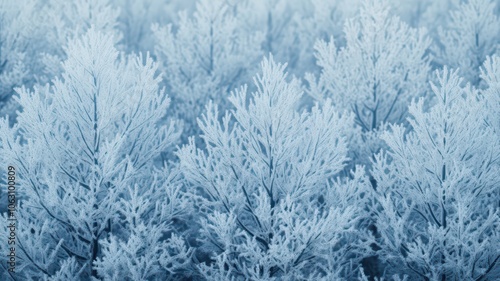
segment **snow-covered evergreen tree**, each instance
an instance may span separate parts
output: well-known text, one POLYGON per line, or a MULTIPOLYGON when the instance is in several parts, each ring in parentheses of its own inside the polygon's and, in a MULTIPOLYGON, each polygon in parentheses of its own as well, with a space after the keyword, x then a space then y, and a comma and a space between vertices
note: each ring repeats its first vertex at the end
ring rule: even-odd
MULTIPOLYGON (((372 147, 375 152, 380 145, 369 143, 370 135, 376 133, 384 123, 398 123, 405 119, 407 107, 412 98, 423 95, 427 88, 427 79, 430 68, 429 59, 426 54, 430 41, 426 38, 424 30, 411 28, 397 17, 389 15, 389 7, 387 1, 369 0, 364 3, 359 16, 347 21, 344 30, 346 41, 346 46, 338 49, 334 41, 327 42, 323 40, 319 40, 316 45, 316 51, 317 63, 322 69, 319 79, 310 74, 305 76, 310 85, 309 94, 319 101, 329 97, 337 108, 347 108, 354 111, 356 124, 364 131, 365 146, 372 147)), ((366 152, 358 151, 360 155, 370 155, 372 151, 361 146, 366 152)))
POLYGON ((500 134, 500 57, 497 55, 491 57, 487 57, 485 61, 481 70, 481 78, 486 84, 486 88, 483 92, 484 99, 486 100, 486 106, 488 107, 489 115, 489 121, 499 136, 500 134))
POLYGON ((177 23, 179 19, 178 15, 178 11, 182 9, 193 10, 195 5, 195 1, 173 0, 169 1, 157 0, 143 0, 139 1, 129 0, 109 0, 112 5, 120 10, 120 15, 118 18, 118 27, 123 35, 122 45, 128 52, 145 52, 154 50, 155 40, 154 35, 151 31, 151 27, 154 23, 159 24, 177 23))
POLYGON ((86 0, 76 1, 54 0, 43 1, 40 14, 42 14, 41 19, 40 26, 45 32, 41 49, 35 58, 40 60, 43 68, 38 70, 38 78, 41 83, 49 82, 52 77, 60 74, 63 70, 61 64, 67 57, 63 47, 67 45, 68 41, 76 38, 86 33, 91 27, 102 32, 112 35, 116 43, 121 40, 121 33, 117 30, 119 10, 111 5, 110 0, 86 0))
MULTIPOLYGON (((16 276, 7 272, 6 254, 0 254, 0 280, 237 280, 500 280, 499 234, 500 192, 499 184, 500 160, 500 5, 498 0, 151 0, 0 0, 0 164, 0 187, 7 186, 9 165, 15 166, 17 191, 16 276), (446 67, 439 75, 429 75, 431 69, 446 67), (252 80, 264 55, 260 74, 252 80)), ((5 187, 0 189, 0 237, 8 237, 8 199, 5 187)), ((7 238, 0 245, 0 253, 9 253, 7 238)))
POLYGON ((174 102, 173 110, 176 117, 185 121, 185 138, 199 132, 194 120, 200 115, 206 103, 210 100, 214 100, 221 105, 226 104, 229 90, 239 85, 253 64, 257 63, 260 56, 260 46, 262 38, 257 32, 251 33, 241 32, 242 26, 232 8, 223 0, 201 0, 197 3, 195 13, 191 18, 185 13, 181 13, 179 23, 175 26, 171 24, 161 27, 157 25, 152 28, 157 41, 156 54, 161 63, 167 85, 171 91, 174 102))
POLYGON ((338 1, 320 0, 309 0, 304 2, 303 6, 300 10, 296 11, 296 15, 292 18, 295 29, 291 31, 295 33, 296 48, 291 50, 293 54, 288 56, 294 59, 297 70, 296 72, 302 76, 308 72, 312 72, 316 74, 320 71, 316 64, 315 52, 314 47, 317 40, 328 40, 333 37, 338 47, 345 45, 345 40, 343 30, 342 30, 346 19, 355 16, 361 6, 362 0, 342 0, 338 1))
POLYGON ((263 54, 272 54, 277 61, 283 62, 287 62, 289 73, 302 75, 301 71, 300 58, 302 45, 299 37, 304 35, 298 32, 299 24, 295 21, 296 17, 306 9, 308 5, 307 1, 266 0, 245 0, 241 1, 235 0, 230 1, 235 4, 231 5, 238 10, 238 19, 242 22, 244 33, 251 33, 257 31, 263 33, 263 38, 261 44, 263 54))
POLYGON ((191 272, 187 272, 191 259, 191 250, 186 244, 183 237, 175 233, 173 223, 187 219, 187 210, 191 209, 190 199, 184 194, 178 175, 178 169, 171 171, 169 167, 157 171, 150 176, 154 178, 140 181, 133 186, 128 187, 120 201, 117 209, 120 219, 116 222, 118 230, 106 240, 101 241, 103 257, 98 259, 94 264, 97 269, 98 275, 105 280, 164 280, 169 279, 176 280, 184 275, 189 276, 191 272))
POLYGON ((7 1, 0 1, 0 117, 8 116, 14 117, 17 106, 11 98, 14 93, 14 88, 26 84, 30 85, 33 83, 35 71, 32 64, 29 60, 34 55, 38 45, 36 41, 37 37, 37 33, 34 26, 39 19, 37 13, 38 1, 34 0, 21 0, 17 2, 7 1))
MULTIPOLYGON (((142 277, 171 274, 178 263, 182 265, 190 251, 172 231, 171 219, 181 217, 187 203, 178 186, 161 172, 155 171, 154 159, 177 139, 179 134, 174 123, 163 125, 157 124, 165 114, 170 102, 164 91, 159 89, 160 78, 157 72, 157 66, 149 56, 124 56, 115 49, 112 34, 99 32, 92 28, 80 38, 71 40, 65 51, 68 57, 64 62, 62 77, 52 80, 53 86, 37 87, 33 92, 25 88, 19 89, 17 100, 22 107, 17 124, 11 129, 4 118, 0 125, 0 157, 17 168, 19 178, 19 190, 17 246, 19 278, 55 278, 59 276, 75 276, 81 280, 96 276, 107 277, 107 270, 114 261, 117 269, 126 264, 130 272, 146 271, 142 277), (120 243, 126 243, 126 249, 136 251, 131 255, 109 261, 109 255, 121 249, 120 243), (143 259, 149 267, 143 268, 143 259), (92 264, 99 259, 97 267, 92 264), (166 258, 172 259, 166 264, 166 258)), ((2 253, 6 245, 1 243, 2 253)))
POLYGON ((120 40, 119 32, 115 30, 118 11, 109 5, 108 1, 85 0, 81 1, 68 1, 52 0, 48 1, 34 0, 21 0, 15 2, 3 0, 0 4, 0 116, 10 115, 12 124, 15 120, 16 111, 19 105, 10 98, 14 92, 14 88, 24 85, 30 87, 37 83, 48 83, 52 77, 61 73, 61 63, 66 57, 63 47, 67 44, 68 40, 84 34, 91 26, 106 33, 114 31, 115 40, 120 40))
POLYGON ((459 68, 461 75, 475 86, 479 85, 480 73, 479 68, 483 63, 487 56, 493 55, 497 50, 500 43, 500 21, 499 16, 495 14, 495 6, 498 5, 498 1, 490 0, 467 0, 459 4, 456 10, 451 11, 449 21, 444 28, 439 29, 439 43, 436 49, 437 62, 442 65, 446 65, 453 68, 459 68))
POLYGON ((500 257, 500 236, 499 232, 500 220, 498 198, 500 163, 500 140, 487 120, 485 102, 471 86, 461 87, 462 80, 455 71, 445 69, 438 76, 439 85, 431 85, 437 102, 429 109, 425 110, 423 99, 413 102, 409 108, 412 131, 406 135, 403 125, 393 125, 382 137, 389 147, 388 151, 377 155, 372 174, 377 182, 376 193, 380 206, 375 208, 378 230, 381 236, 380 257, 401 272, 400 268, 403 264, 408 272, 418 279, 429 280, 497 280, 500 257))
POLYGON ((205 196, 199 206, 204 217, 201 221, 201 233, 207 251, 213 251, 213 261, 199 265, 201 275, 210 280, 275 280, 329 279, 350 276, 349 266, 356 266, 361 256, 367 253, 364 230, 356 228, 367 216, 363 209, 369 187, 362 167, 357 167, 349 180, 331 180, 343 168, 346 160, 347 146, 345 138, 345 124, 353 124, 353 115, 337 113, 329 102, 314 106, 311 111, 298 112, 296 108, 302 95, 298 80, 286 81, 285 66, 274 62, 272 57, 262 62, 262 74, 255 77, 256 90, 249 98, 246 86, 232 93, 230 100, 234 107, 230 114, 227 110, 221 117, 215 104, 209 103, 207 111, 199 121, 206 150, 197 148, 193 139, 178 151, 182 170, 187 180, 205 196))

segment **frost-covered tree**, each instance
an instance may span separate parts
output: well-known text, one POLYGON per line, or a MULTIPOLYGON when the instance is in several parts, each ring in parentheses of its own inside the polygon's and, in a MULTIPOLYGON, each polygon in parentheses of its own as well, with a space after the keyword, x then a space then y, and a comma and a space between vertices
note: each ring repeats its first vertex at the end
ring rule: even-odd
POLYGON ((313 31, 312 33, 317 36, 317 39, 327 40, 332 36, 340 41, 343 36, 342 31, 343 26, 346 19, 355 16, 362 4, 362 0, 349 1, 345 0, 339 1, 315 0, 309 0, 311 6, 313 10, 313 17, 306 21, 310 28, 309 32, 313 31))
POLYGON ((221 105, 226 104, 229 90, 239 85, 240 82, 245 80, 246 73, 261 55, 260 50, 261 37, 257 32, 249 33, 242 32, 241 21, 238 21, 237 16, 224 0, 202 0, 197 3, 193 17, 181 12, 179 24, 175 26, 171 24, 161 27, 157 25, 152 28, 157 41, 156 54, 161 62, 167 85, 171 91, 174 102, 174 112, 175 116, 185 121, 185 137, 200 131, 196 128, 195 120, 200 115, 205 104, 210 100, 214 100, 221 105))
POLYGON ((490 0, 468 0, 459 4, 456 10, 451 11, 449 21, 444 28, 439 29, 439 44, 435 51, 437 59, 437 63, 455 68, 459 68, 462 76, 474 85, 479 85, 479 80, 480 72, 479 68, 483 63, 487 56, 491 56, 497 51, 500 40, 500 19, 495 13, 495 6, 498 5, 498 1, 490 0))
POLYGON ((101 241, 103 257, 94 262, 99 276, 107 280, 165 280, 170 278, 174 280, 180 277, 179 273, 187 275, 191 274, 185 271, 191 261, 191 251, 182 237, 173 232, 172 223, 181 219, 186 219, 186 211, 191 208, 188 197, 184 195, 181 184, 177 176, 178 169, 173 173, 165 168, 152 174, 153 180, 148 179, 128 188, 120 200, 117 210, 121 218, 117 223, 120 230, 117 235, 111 235, 108 239, 101 241))
POLYGON ((37 74, 41 83, 48 82, 53 76, 58 75, 63 71, 60 63, 66 59, 66 54, 63 47, 67 45, 69 40, 76 38, 86 33, 91 27, 102 32, 113 35, 115 43, 121 40, 121 33, 117 30, 118 22, 119 10, 111 5, 109 0, 84 0, 78 1, 50 0, 45 2, 41 10, 42 17, 39 26, 45 30, 42 48, 37 56, 41 62, 43 68, 39 69, 37 74))
POLYGON ((307 1, 267 0, 246 0, 242 1, 232 0, 234 6, 238 11, 238 18, 242 23, 246 32, 252 32, 256 30, 263 33, 263 39, 261 45, 264 54, 273 54, 277 61, 287 62, 289 71, 300 74, 301 65, 298 65, 302 47, 299 40, 301 35, 297 33, 299 25, 294 19, 303 11, 308 8, 307 1))
MULTIPOLYGON (((457 9, 458 5, 465 0, 443 0, 439 1, 425 0, 422 1, 414 0, 404 5, 406 14, 411 14, 407 22, 413 22, 413 26, 425 27, 428 30, 429 34, 434 40, 438 38, 438 29, 445 24, 449 20, 450 16, 450 11, 457 9), (412 5, 418 5, 419 13, 412 13, 412 5)), ((392 0, 395 7, 397 0, 392 0)))
MULTIPOLYGON (((486 83, 486 87, 482 92, 482 98, 484 99, 485 107, 487 114, 485 121, 491 126, 500 139, 500 58, 497 54, 491 57, 487 57, 485 61, 481 70, 481 79, 486 83)), ((496 197, 498 200, 500 207, 500 188, 497 188, 497 193, 496 197)))
POLYGON ((37 0, 21 0, 17 2, 9 1, 0 1, 0 117, 10 114, 12 118, 17 107, 11 98, 14 92, 13 88, 26 84, 31 84, 33 81, 34 70, 29 60, 35 53, 37 46, 37 33, 34 27, 38 20, 38 16, 36 12, 39 4, 37 0))
POLYGON ((287 82, 285 66, 274 62, 272 57, 262 62, 262 73, 254 79, 257 90, 249 96, 246 85, 232 93, 230 99, 235 109, 220 116, 216 105, 209 103, 206 112, 199 121, 206 150, 197 148, 193 139, 178 151, 182 170, 188 182, 199 189, 204 198, 199 205, 204 216, 201 221, 201 233, 205 251, 213 252, 213 260, 199 265, 200 274, 208 280, 319 280, 323 278, 330 280, 351 275, 350 266, 355 267, 366 250, 366 241, 361 241, 365 231, 356 229, 368 216, 363 210, 369 187, 362 167, 357 167, 348 180, 331 180, 343 168, 347 151, 345 136, 345 124, 353 125, 353 116, 348 114, 340 115, 329 102, 315 106, 309 111, 298 112, 296 108, 302 95, 301 87, 297 79, 287 82))
POLYGON ((380 236, 380 256, 397 270, 404 264, 408 273, 420 280, 498 280, 498 267, 500 260, 500 208, 498 201, 500 162, 500 140, 492 127, 486 122, 485 103, 471 86, 461 87, 462 81, 457 72, 445 69, 438 73, 438 85, 431 85, 437 101, 429 110, 425 109, 423 99, 413 102, 409 108, 412 131, 406 135, 403 125, 394 125, 382 137, 390 149, 377 155, 372 174, 377 181, 376 194, 380 205, 375 209, 378 229, 380 236))
MULTIPOLYGON (((316 45, 316 52, 317 63, 321 68, 321 74, 318 79, 311 74, 306 74, 306 80, 310 83, 309 94, 319 101, 330 97, 337 108, 348 108, 354 112, 356 124, 364 131, 365 146, 372 147, 376 151, 379 145, 370 143, 370 135, 378 135, 377 130, 381 128, 384 123, 395 123, 403 121, 406 115, 407 106, 412 98, 423 95, 427 87, 427 79, 430 68, 429 59, 426 54, 431 41, 426 38, 424 30, 411 28, 397 17, 389 15, 389 7, 386 1, 369 0, 365 2, 358 16, 347 21, 344 28, 346 40, 346 46, 339 49, 333 40, 329 42, 320 39, 316 45)), ((370 154, 369 148, 367 153, 359 153, 363 155, 370 154)))
POLYGON ((120 15, 118 19, 118 27, 123 35, 122 43, 125 49, 132 52, 144 52, 154 50, 155 41, 154 34, 150 31, 153 23, 166 24, 178 21, 178 11, 182 9, 190 9, 194 8, 195 1, 191 1, 175 0, 171 1, 155 0, 144 0, 140 1, 126 0, 110 0, 111 3, 120 10, 120 15))
POLYGON ((487 88, 483 92, 484 98, 486 101, 486 106, 488 107, 489 115, 489 120, 496 132, 500 135, 500 57, 497 55, 491 57, 487 57, 485 61, 481 70, 481 78, 486 84, 487 88))
MULTIPOLYGON (((107 1, 86 0, 82 1, 68 1, 52 0, 48 1, 32 0, 22 0, 14 2, 3 0, 0 4, 0 115, 4 116, 9 114, 13 123, 18 105, 10 98, 14 92, 13 88, 23 85, 30 87, 37 82, 42 83, 48 82, 51 77, 60 74, 62 61, 66 58, 63 49, 69 39, 83 34, 92 26, 105 32, 113 30, 116 25, 116 19, 118 15, 118 10, 112 8, 107 1)), ((118 32, 114 37, 119 40, 118 32)))
POLYGON ((338 49, 333 41, 327 42, 323 40, 319 40, 316 45, 317 55, 317 63, 323 69, 318 81, 309 75, 307 77, 312 86, 310 93, 317 99, 331 98, 336 106, 343 108, 351 108, 356 116, 356 121, 366 132, 377 128, 384 122, 394 123, 404 120, 407 105, 411 99, 423 94, 426 89, 426 81, 430 67, 426 51, 430 44, 423 30, 411 28, 397 17, 389 15, 389 8, 386 1, 369 0, 365 2, 358 17, 347 21, 344 30, 346 38, 346 46, 338 49))
POLYGON ((25 46, 24 42, 18 42, 23 37, 20 33, 19 26, 15 26, 20 22, 15 22, 14 18, 18 16, 17 12, 14 8, 14 4, 6 2, 0 2, 0 13, 0 83, 1 87, 0 92, 0 100, 3 104, 9 98, 14 86, 20 86, 27 75, 24 64, 24 55, 23 48, 25 46))
POLYGON ((329 40, 332 36, 339 46, 344 46, 344 36, 342 29, 346 18, 350 18, 355 15, 359 8, 362 0, 344 0, 340 1, 318 0, 303 1, 308 4, 300 11, 297 11, 297 15, 293 18, 293 22, 296 26, 295 30, 297 44, 299 47, 294 50, 295 52, 294 56, 297 61, 296 64, 300 71, 301 76, 306 72, 314 72, 318 70, 316 64, 316 59, 314 55, 314 45, 317 40, 329 40))
MULTIPOLYGON (((130 270, 116 273, 141 272, 141 277, 170 275, 178 264, 182 264, 189 252, 177 235, 172 234, 171 219, 181 216, 186 205, 185 197, 175 183, 154 168, 154 159, 177 139, 179 134, 175 124, 159 125, 169 105, 169 99, 159 87, 161 79, 157 72, 157 66, 149 56, 123 56, 115 48, 112 34, 101 33, 92 28, 80 38, 71 40, 65 51, 67 58, 62 65, 62 77, 53 79, 51 87, 36 87, 33 92, 24 88, 18 90, 17 100, 22 107, 17 124, 11 129, 4 118, 0 125, 0 154, 3 163, 8 162, 17 169, 19 183, 18 226, 17 233, 18 277, 40 279, 70 276, 79 279, 101 276, 108 277, 106 270, 113 266, 130 270), (133 253, 109 260, 115 252, 122 253, 124 249, 133 253)), ((122 275, 118 275, 118 280, 125 280, 122 275)), ((6 229, 2 228, 2 235, 6 235, 6 229)), ((5 253, 4 242, 0 247, 5 253)))

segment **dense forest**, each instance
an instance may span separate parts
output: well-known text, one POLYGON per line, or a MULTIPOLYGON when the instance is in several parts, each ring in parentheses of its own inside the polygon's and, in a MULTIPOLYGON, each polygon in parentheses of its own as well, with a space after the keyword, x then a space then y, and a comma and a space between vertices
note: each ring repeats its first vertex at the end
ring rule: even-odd
POLYGON ((0 0, 0 215, 0 280, 363 280, 500 280, 500 2, 496 0, 168 0, 0 0))

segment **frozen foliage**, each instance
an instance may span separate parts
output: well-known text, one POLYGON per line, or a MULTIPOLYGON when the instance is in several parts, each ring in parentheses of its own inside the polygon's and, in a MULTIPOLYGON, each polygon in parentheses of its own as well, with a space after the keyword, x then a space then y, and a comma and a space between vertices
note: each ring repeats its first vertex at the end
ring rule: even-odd
POLYGON ((358 166, 351 179, 330 181, 343 168, 347 152, 342 123, 353 123, 349 115, 340 115, 333 108, 330 102, 315 106, 311 111, 297 112, 296 107, 302 94, 298 80, 286 81, 285 66, 274 62, 272 57, 262 62, 262 74, 255 77, 256 91, 248 98, 246 85, 232 93, 230 100, 235 109, 220 116, 217 107, 209 102, 207 111, 199 121, 207 151, 197 149, 193 139, 178 152, 182 169, 188 181, 207 195, 200 208, 205 217, 201 221, 201 232, 203 239, 214 253, 214 260, 199 266, 201 275, 210 280, 217 280, 233 278, 237 280, 296 280, 325 278, 329 279, 350 276, 349 266, 355 266, 368 246, 361 240, 363 231, 357 232, 357 228, 366 217, 363 207, 369 187, 362 168, 358 166))
POLYGON ((151 50, 154 43, 150 32, 148 32, 153 22, 157 22, 161 19, 161 15, 166 12, 162 10, 161 1, 153 0, 136 1, 126 0, 111 0, 120 9, 119 24, 119 28, 123 34, 123 42, 125 47, 132 51, 142 51, 151 50))
POLYGON ((411 28, 397 17, 389 15, 389 8, 386 2, 371 0, 365 2, 358 16, 347 21, 344 28, 346 46, 339 48, 332 39, 328 42, 320 39, 315 45, 317 62, 321 69, 321 73, 318 79, 311 74, 305 76, 309 83, 309 94, 314 98, 320 101, 330 97, 337 108, 350 109, 355 115, 356 124, 360 127, 363 133, 356 133, 351 137, 351 141, 354 158, 364 163, 373 152, 377 152, 381 145, 378 140, 378 136, 385 123, 397 123, 405 120, 408 102, 413 98, 423 95, 427 88, 427 78, 430 65, 426 52, 430 44, 423 30, 411 28))
POLYGON ((66 60, 66 54, 64 48, 68 41, 84 34, 92 27, 97 30, 112 35, 116 43, 121 39, 121 35, 116 29, 118 21, 119 10, 111 6, 108 0, 84 0, 78 1, 50 0, 45 2, 42 10, 43 20, 40 25, 46 32, 44 40, 45 46, 42 46, 39 56, 44 66, 43 73, 44 76, 40 78, 43 82, 62 72, 61 61, 66 60), (52 11, 61 11, 59 14, 52 11))
POLYGON ((94 263, 100 276, 106 280, 165 280, 167 276, 174 279, 178 271, 184 270, 190 260, 191 250, 185 243, 183 238, 172 232, 172 222, 184 217, 189 206, 188 198, 183 194, 179 181, 175 179, 176 173, 171 173, 167 170, 163 169, 154 174, 155 178, 150 182, 144 181, 132 187, 128 187, 120 201, 117 210, 120 217, 118 227, 122 229, 118 235, 112 235, 102 243, 103 258, 100 258, 94 263))
POLYGON ((305 12, 297 12, 293 18, 294 29, 291 31, 294 35, 295 42, 291 42, 297 47, 291 50, 292 54, 288 56, 295 64, 291 66, 297 68, 297 74, 302 76, 306 71, 311 72, 317 72, 316 61, 314 54, 314 46, 316 41, 320 39, 327 40, 332 36, 339 46, 345 45, 344 35, 342 29, 345 19, 352 17, 359 9, 362 0, 343 0, 339 1, 319 0, 307 0, 302 8, 305 12))
POLYGON ((496 133, 500 135, 500 57, 496 55, 492 57, 487 57, 481 70, 481 78, 487 83, 487 88, 483 92, 485 103, 488 108, 489 114, 489 121, 496 132, 496 133))
POLYGON ((213 99, 220 105, 227 103, 228 91, 239 84, 238 82, 244 78, 247 70, 258 60, 262 36, 255 32, 250 34, 239 32, 242 24, 236 20, 238 15, 223 0, 203 0, 197 3, 196 10, 193 16, 189 17, 186 13, 181 13, 178 26, 169 25, 161 27, 156 25, 152 28, 157 41, 156 54, 161 62, 167 84, 174 100, 174 115, 186 122, 186 136, 199 132, 194 122, 208 101, 213 99))
MULTIPOLYGON (((10 165, 16 168, 16 273, 8 273, 9 240, 0 240, 0 280, 443 280, 500 280, 500 167, 500 5, 498 0, 150 0, 0 0, 0 163, 0 186, 7 186, 10 179, 4 169, 10 165)), ((0 188, 0 237, 11 235, 8 226, 8 192, 0 188)))
POLYGON ((110 0, 111 3, 120 10, 120 15, 118 19, 118 27, 123 35, 123 40, 121 41, 126 49, 133 52, 142 52, 154 50, 154 36, 150 31, 152 24, 156 23, 167 24, 178 20, 177 12, 181 9, 188 9, 195 5, 195 1, 172 0, 168 1, 158 0, 143 0, 139 1, 129 0, 110 0))
POLYGON ((0 91, 0 101, 5 102, 6 98, 8 98, 14 86, 19 86, 23 83, 23 79, 28 75, 24 62, 24 54, 23 50, 27 43, 25 42, 17 42, 23 38, 22 29, 22 21, 13 19, 22 11, 16 9, 14 4, 5 2, 1 2, 0 13, 0 82, 1 86, 0 91))
POLYGON ((347 21, 344 30, 346 38, 346 46, 338 49, 333 41, 328 42, 321 40, 316 43, 317 56, 317 63, 323 69, 318 81, 310 75, 306 76, 311 84, 310 94, 320 100, 326 97, 331 98, 337 107, 352 109, 356 115, 356 121, 366 132, 375 129, 385 122, 395 123, 404 120, 407 103, 414 97, 421 95, 425 92, 427 75, 430 69, 429 60, 426 55, 426 51, 430 44, 423 30, 411 28, 397 17, 389 15, 389 9, 387 3, 373 0, 366 2, 360 12, 360 16, 347 21))
MULTIPOLYGON (((153 160, 180 136, 173 124, 157 126, 167 109, 170 100, 159 88, 160 79, 157 75, 157 66, 150 57, 123 56, 113 47, 113 36, 90 29, 81 39, 71 40, 65 51, 69 59, 64 61, 62 78, 53 80, 53 87, 37 88, 32 92, 24 88, 18 90, 18 101, 23 108, 14 127, 10 130, 4 119, 0 127, 3 159, 9 159, 18 169, 23 200, 19 208, 19 238, 20 272, 24 277, 45 278, 52 276, 74 276, 78 272, 82 278, 97 277, 97 269, 91 265, 100 255, 105 256, 96 265, 104 278, 109 267, 121 268, 127 265, 127 269, 135 274, 145 269, 142 260, 147 260, 148 276, 173 271, 177 264, 177 257, 184 261, 190 252, 177 235, 166 235, 173 230, 169 225, 173 217, 178 217, 187 204, 177 185, 164 175, 165 171, 154 171, 153 160), (107 256, 123 248, 132 251, 131 255, 109 261, 107 256), (152 250, 171 242, 175 244, 160 250, 152 250), (101 242, 109 233, 111 239, 101 242), (168 257, 172 261, 165 265, 168 257)), ((122 270, 115 274, 127 274, 122 270)), ((124 280, 122 275, 116 280, 124 280)))
POLYGON ((439 43, 440 49, 437 50, 437 62, 443 65, 447 65, 454 68, 459 68, 461 75, 474 85, 479 84, 479 77, 480 73, 479 69, 486 57, 495 53, 498 47, 500 34, 500 20, 495 13, 495 7, 499 2, 492 0, 468 0, 460 4, 456 10, 451 11, 451 16, 446 28, 439 29, 439 43))
MULTIPOLYGON (((36 82, 43 83, 48 82, 53 76, 61 73, 61 63, 66 57, 63 47, 68 43, 68 39, 75 38, 85 33, 91 26, 104 32, 110 32, 115 29, 118 10, 110 6, 107 1, 86 0, 82 1, 40 0, 22 0, 18 1, 0 1, 0 116, 9 114, 12 122, 19 106, 10 98, 14 91, 13 88, 24 85, 30 87, 36 82)), ((116 30, 114 36, 117 41, 121 38, 116 30)))
POLYGON ((283 61, 288 63, 288 69, 293 73, 301 71, 304 66, 299 64, 299 59, 301 55, 301 50, 303 47, 300 41, 300 37, 304 35, 297 33, 298 26, 295 20, 296 16, 307 7, 307 1, 266 0, 251 0, 237 1, 233 0, 229 2, 239 3, 233 6, 239 11, 238 15, 243 25, 245 32, 253 32, 256 30, 263 34, 263 39, 260 47, 265 55, 272 53, 275 57, 277 61, 283 61))
POLYGON ((431 85, 436 98, 436 104, 426 111, 422 99, 412 103, 409 110, 412 117, 408 120, 414 130, 405 136, 403 125, 395 125, 382 136, 389 147, 388 151, 377 155, 372 174, 377 182, 376 193, 380 204, 375 210, 381 245, 381 257, 397 268, 403 264, 415 277, 430 280, 479 280, 486 277, 496 281, 500 276, 488 276, 498 264, 500 257, 498 186, 498 177, 500 170, 500 140, 492 127, 485 120, 484 102, 471 86, 461 87, 462 80, 457 73, 446 68, 438 74, 439 85, 431 85))
POLYGON ((13 88, 23 85, 25 83, 31 83, 33 73, 30 69, 28 58, 33 55, 31 46, 33 37, 33 28, 29 25, 33 25, 36 20, 35 14, 36 4, 35 0, 22 0, 17 3, 10 1, 0 1, 0 116, 4 116, 7 114, 13 114, 15 110, 15 103, 12 102, 11 97, 14 92, 13 88))
POLYGON ((305 20, 303 29, 307 28, 309 31, 314 30, 313 34, 314 34, 316 38, 327 40, 333 35, 334 38, 340 41, 343 37, 342 31, 345 20, 356 15, 363 1, 359 0, 350 1, 346 0, 337 1, 317 0, 309 0, 313 9, 312 17, 305 20))

